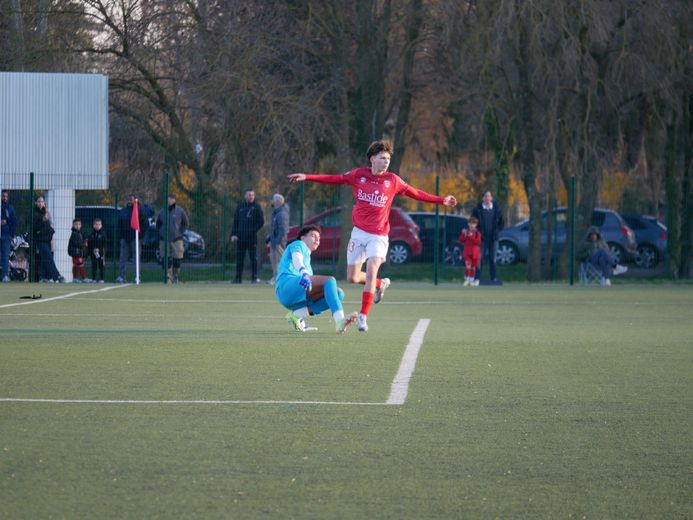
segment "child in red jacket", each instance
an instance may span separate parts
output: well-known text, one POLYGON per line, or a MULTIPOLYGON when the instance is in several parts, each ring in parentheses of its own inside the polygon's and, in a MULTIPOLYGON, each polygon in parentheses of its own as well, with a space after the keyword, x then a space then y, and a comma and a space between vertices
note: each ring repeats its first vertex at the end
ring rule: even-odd
POLYGON ((463 258, 465 262, 465 280, 464 285, 469 286, 478 285, 478 280, 475 280, 475 275, 481 259, 481 246, 482 238, 481 233, 477 230, 478 220, 476 217, 470 217, 467 228, 463 229, 460 234, 458 241, 464 245, 463 258))

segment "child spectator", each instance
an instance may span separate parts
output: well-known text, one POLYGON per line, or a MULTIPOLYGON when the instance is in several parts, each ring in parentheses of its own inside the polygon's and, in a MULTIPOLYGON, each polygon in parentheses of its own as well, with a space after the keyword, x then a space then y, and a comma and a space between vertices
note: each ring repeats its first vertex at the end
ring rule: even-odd
POLYGON ((105 248, 107 243, 107 238, 101 219, 95 218, 93 224, 93 230, 88 239, 88 248, 92 269, 92 278, 95 282, 104 283, 105 248))
POLYGON ((70 238, 68 244, 68 254, 72 259, 72 269, 73 283, 89 282, 90 280, 86 278, 86 272, 84 266, 84 257, 85 241, 81 231, 81 223, 80 219, 74 219, 70 238))
POLYGON ((477 230, 478 218, 471 216, 468 222, 468 227, 461 231, 458 241, 464 245, 463 256, 465 264, 465 277, 464 286, 478 286, 479 281, 476 277, 476 272, 479 266, 481 255, 482 234, 477 230))

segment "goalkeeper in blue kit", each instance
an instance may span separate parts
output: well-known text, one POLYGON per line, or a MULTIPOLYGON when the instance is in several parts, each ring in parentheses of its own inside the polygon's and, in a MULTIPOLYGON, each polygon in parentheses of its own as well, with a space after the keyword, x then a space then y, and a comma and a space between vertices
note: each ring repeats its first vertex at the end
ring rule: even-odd
POLYGON ((275 287, 275 294, 280 304, 289 309, 286 318, 296 332, 305 332, 318 329, 306 325, 305 318, 310 315, 316 315, 328 309, 332 312, 336 333, 344 333, 348 326, 355 322, 358 316, 356 312, 346 315, 343 310, 342 303, 344 292, 338 288, 335 278, 331 276, 314 275, 312 269, 310 261, 311 253, 316 250, 320 243, 320 227, 311 225, 301 229, 296 240, 288 244, 279 262, 275 287))

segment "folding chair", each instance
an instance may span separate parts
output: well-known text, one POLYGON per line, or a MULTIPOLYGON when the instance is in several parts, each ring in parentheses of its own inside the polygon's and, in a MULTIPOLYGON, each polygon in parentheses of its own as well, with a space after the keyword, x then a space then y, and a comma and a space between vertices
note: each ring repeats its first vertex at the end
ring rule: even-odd
POLYGON ((600 286, 602 277, 600 271, 596 266, 589 262, 581 262, 579 266, 579 276, 580 282, 583 286, 587 286, 591 284, 596 284, 600 286))

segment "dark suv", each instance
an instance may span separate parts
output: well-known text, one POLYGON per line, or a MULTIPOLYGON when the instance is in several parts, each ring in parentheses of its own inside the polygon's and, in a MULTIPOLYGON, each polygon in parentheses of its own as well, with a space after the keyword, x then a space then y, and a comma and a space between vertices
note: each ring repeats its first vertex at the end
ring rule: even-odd
MULTIPOLYGON (((455 264, 461 262, 461 254, 462 246, 458 241, 461 230, 467 227, 468 219, 460 215, 439 213, 439 247, 443 254, 438 258, 447 264, 455 264)), ((423 247, 422 254, 416 259, 421 261, 430 262, 434 260, 434 253, 436 216, 435 212, 412 211, 408 213, 411 218, 419 227, 419 234, 423 247)))
MULTIPOLYGON (((599 228, 602 238, 609 246, 613 257, 619 263, 632 262, 635 258, 637 248, 633 231, 629 228, 620 214, 612 210, 600 208, 595 208, 592 214, 591 225, 599 228)), ((526 219, 516 225, 500 231, 496 256, 497 263, 501 265, 508 265, 527 260, 529 240, 529 220, 526 219)), ((567 241, 567 222, 568 214, 566 208, 558 208, 553 211, 553 258, 560 256, 567 241)), ((543 254, 548 242, 547 212, 543 212, 541 226, 541 245, 543 254)), ((578 245, 584 237, 576 237, 576 242, 578 245)))
POLYGON ((119 209, 113 206, 97 205, 92 205, 88 206, 75 206, 75 218, 80 218, 82 225, 82 233, 85 238, 89 237, 93 230, 93 221, 97 218, 101 219, 106 237, 107 241, 106 250, 106 258, 118 257, 118 251, 117 220, 119 209))

